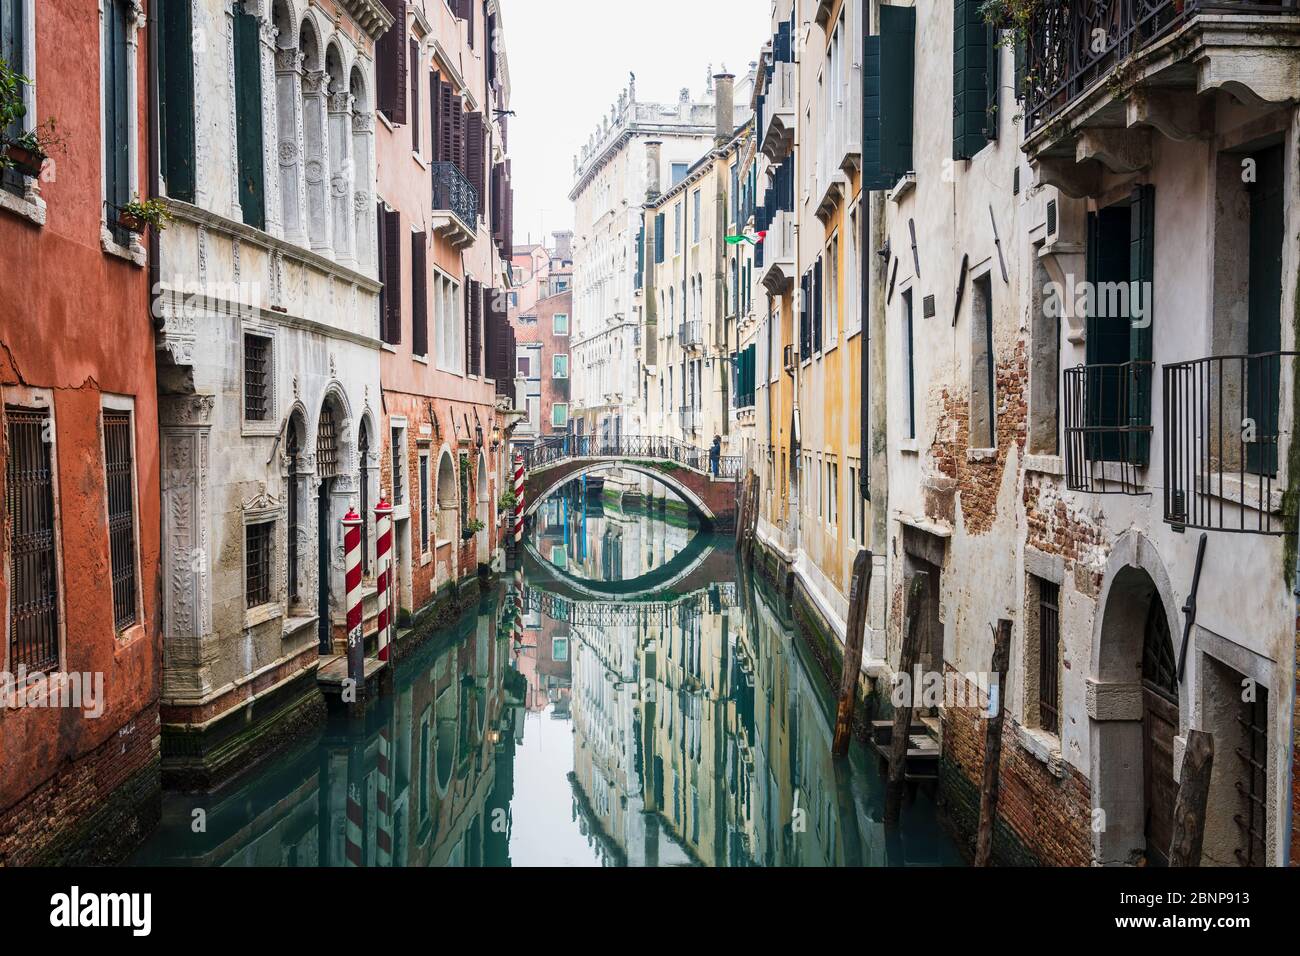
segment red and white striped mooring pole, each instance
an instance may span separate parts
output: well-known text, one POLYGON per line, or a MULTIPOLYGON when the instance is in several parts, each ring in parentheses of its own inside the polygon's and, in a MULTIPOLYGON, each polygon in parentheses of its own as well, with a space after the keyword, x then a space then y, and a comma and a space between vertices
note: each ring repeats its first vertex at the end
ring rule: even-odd
POLYGON ((375 508, 376 552, 378 614, 378 628, 377 639, 379 660, 388 662, 393 636, 393 619, 391 595, 393 581, 392 556, 392 524, 391 517, 393 509, 386 497, 382 496, 375 508))
POLYGON ((347 672, 358 704, 364 696, 364 653, 362 597, 361 534, 362 519, 352 506, 343 519, 344 535, 347 644, 347 672))
POLYGON ((515 466, 514 479, 514 491, 516 500, 514 522, 514 540, 517 546, 522 539, 524 516, 524 459, 522 453, 517 452, 514 461, 515 466))

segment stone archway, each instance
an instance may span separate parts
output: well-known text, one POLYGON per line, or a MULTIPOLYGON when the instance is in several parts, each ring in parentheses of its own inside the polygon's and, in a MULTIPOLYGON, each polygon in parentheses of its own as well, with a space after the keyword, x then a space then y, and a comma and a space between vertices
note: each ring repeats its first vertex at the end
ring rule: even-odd
POLYGON ((1181 731, 1182 714, 1188 711, 1176 675, 1176 652, 1170 636, 1179 617, 1169 577, 1153 544, 1139 533, 1123 534, 1112 550, 1095 619, 1090 676, 1087 683, 1092 794, 1094 859, 1103 865, 1131 865, 1142 859, 1159 864, 1167 852, 1174 800, 1174 739, 1181 731))
POLYGON ((486 564, 489 560, 489 530, 491 526, 491 507, 486 455, 481 452, 478 457, 478 465, 475 482, 476 502, 476 519, 483 524, 476 537, 478 561, 486 564))

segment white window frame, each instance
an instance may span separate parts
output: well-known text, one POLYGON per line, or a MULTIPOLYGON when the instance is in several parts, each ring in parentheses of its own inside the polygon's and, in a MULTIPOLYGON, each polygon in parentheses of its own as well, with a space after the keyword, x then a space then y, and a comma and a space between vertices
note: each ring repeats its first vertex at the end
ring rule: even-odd
MULTIPOLYGON (((135 566, 135 589, 136 623, 115 634, 117 638, 124 641, 143 631, 144 621, 142 567, 140 553, 140 537, 141 515, 140 509, 136 431, 138 423, 136 415, 134 397, 107 393, 102 393, 101 398, 101 416, 100 425, 101 461, 104 467, 105 484, 104 517, 105 543, 111 549, 111 540, 108 535, 109 505, 107 491, 107 451, 102 416, 104 411, 126 412, 130 419, 131 486, 133 517, 132 542, 135 566)), ((109 569, 111 574, 111 553, 109 569)))
POLYGON ((420 510, 417 518, 421 523, 415 527, 415 543, 420 544, 421 566, 427 565, 432 559, 432 554, 437 545, 437 527, 434 514, 430 508, 430 498, 436 486, 436 476, 432 470, 431 445, 427 442, 419 442, 418 447, 416 485, 420 494, 420 510), (421 475, 425 476, 423 486, 420 485, 421 475))
MULTIPOLYGON (((115 242, 108 225, 106 206, 107 200, 107 173, 105 157, 107 129, 104 121, 107 90, 106 79, 106 4, 115 0, 99 0, 99 38, 100 60, 99 76, 100 96, 100 121, 99 156, 101 179, 100 225, 101 246, 104 252, 133 262, 136 266, 145 267, 147 260, 147 251, 138 236, 132 235, 129 247, 124 247, 115 242)), ((145 24, 145 12, 140 0, 129 0, 132 16, 128 17, 127 43, 129 54, 127 62, 128 138, 128 176, 132 192, 139 194, 139 162, 138 67, 140 30, 145 24)))
POLYGON ((464 309, 462 297, 462 281, 435 267, 431 273, 435 290, 434 301, 434 317, 437 336, 435 363, 437 369, 462 377, 466 375, 464 329, 464 309), (448 325, 448 312, 452 319, 448 325))
MULTIPOLYGON (((18 0, 23 6, 23 63, 17 66, 17 71, 33 81, 24 85, 23 98, 26 109, 24 130, 30 129, 37 117, 36 62, 37 53, 35 0, 18 0)), ((47 204, 40 194, 39 177, 24 177, 24 195, 20 197, 4 189, 0 189, 0 209, 5 209, 23 217, 38 226, 45 225, 47 218, 47 204)))
POLYGON ((238 399, 240 413, 241 433, 244 437, 278 435, 280 431, 280 424, 278 404, 278 350, 277 331, 274 326, 254 321, 241 322, 239 343, 238 399), (268 394, 267 399, 268 407, 266 419, 261 421, 250 420, 246 418, 245 365, 245 338, 248 334, 268 339, 270 351, 268 394))
POLYGON ((558 379, 567 380, 569 377, 570 365, 568 353, 552 353, 552 379, 558 379), (563 375, 558 371, 557 366, 560 359, 563 359, 564 367, 563 375))
POLYGON ((568 403, 562 402, 552 403, 551 427, 556 428, 567 428, 569 423, 569 407, 568 403), (555 413, 557 409, 564 409, 564 422, 558 424, 555 420, 555 413))
POLYGON ((568 337, 570 334, 570 322, 568 313, 554 313, 553 320, 552 334, 557 337, 568 337), (559 331, 559 320, 563 319, 564 327, 564 331, 559 331))

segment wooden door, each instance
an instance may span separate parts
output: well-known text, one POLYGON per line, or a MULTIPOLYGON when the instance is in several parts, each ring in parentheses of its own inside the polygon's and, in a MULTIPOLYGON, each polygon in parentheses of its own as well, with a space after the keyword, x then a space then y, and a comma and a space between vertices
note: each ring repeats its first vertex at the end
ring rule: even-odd
POLYGON ((1153 594, 1145 628, 1142 667, 1143 700, 1143 758, 1146 856, 1149 865, 1167 865, 1173 830, 1173 818, 1177 789, 1173 773, 1173 739, 1178 732, 1179 718, 1176 667, 1168 624, 1159 596, 1153 594))
MULTIPOLYGON (((1249 282, 1248 309, 1248 352, 1255 355, 1277 352, 1281 347, 1282 254, 1284 233, 1283 148, 1280 144, 1253 155, 1256 178, 1250 187, 1249 282)), ((1276 438, 1279 424, 1280 362, 1271 357, 1254 361, 1247 370, 1247 415, 1255 421, 1257 440, 1247 445, 1247 468, 1254 474, 1275 475, 1278 467, 1276 438)))

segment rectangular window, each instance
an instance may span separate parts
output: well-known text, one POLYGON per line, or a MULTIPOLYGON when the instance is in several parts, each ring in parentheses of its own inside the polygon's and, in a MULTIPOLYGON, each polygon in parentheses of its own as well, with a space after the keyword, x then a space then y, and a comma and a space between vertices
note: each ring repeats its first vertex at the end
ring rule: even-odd
MULTIPOLYGON (((25 0, 0 0, 0 58, 20 74, 30 74, 26 53, 25 0)), ((22 197, 25 192, 25 179, 16 169, 0 169, 0 188, 22 197)), ((8 125, 0 129, 0 139, 13 140, 26 131, 30 117, 19 115, 13 117, 8 125)), ((26 101, 26 84, 19 84, 14 93, 21 104, 26 101)))
POLYGON ((119 632, 137 622, 137 606, 133 440, 131 414, 124 411, 105 411, 103 418, 106 480, 108 504, 108 521, 115 627, 119 632))
POLYGON ((993 338, 993 315, 990 278, 987 274, 974 280, 972 284, 973 295, 970 314, 971 330, 970 433, 969 442, 971 448, 988 449, 996 447, 996 390, 995 386, 996 366, 993 338))
MULTIPOLYGON (((186 2, 163 3, 160 17, 161 37, 158 44, 159 106, 161 117, 161 165, 168 197, 192 203, 195 197, 195 124, 193 58, 193 34, 191 4, 186 2)), ((11 62, 20 62, 8 57, 0 49, 0 56, 11 62)))
POLYGON ((675 255, 680 254, 682 245, 682 205, 679 201, 673 208, 674 253, 675 255))
POLYGON ((429 489, 429 455, 427 451, 421 451, 419 457, 420 526, 421 553, 429 553, 430 512, 429 489))
POLYGON ((689 169, 689 164, 684 162, 675 162, 671 164, 671 186, 675 186, 685 179, 689 169))
POLYGON ((50 671, 59 668, 59 616, 56 543, 51 443, 45 439, 53 424, 46 411, 8 407, 5 503, 9 529, 10 580, 9 669, 13 673, 22 665, 29 671, 50 671))
POLYGON ((568 378, 569 362, 569 356, 566 354, 557 354, 553 356, 553 378, 560 379, 568 378))
POLYGON ((407 0, 386 0, 385 5, 395 18, 393 26, 381 35, 375 46, 376 79, 377 91, 376 102, 378 110, 394 125, 404 125, 407 121, 407 77, 408 69, 407 0))
POLYGON ((391 449, 392 503, 395 506, 403 505, 406 500, 405 445, 403 428, 391 428, 391 449))
POLYGON ((256 16, 246 11, 242 4, 234 4, 234 54, 236 145, 238 173, 238 193, 243 223, 257 229, 265 229, 264 192, 264 162, 260 24, 256 16))
POLYGON ((902 294, 904 359, 906 396, 905 436, 910 439, 916 439, 916 412, 915 403, 916 381, 914 358, 914 312, 912 291, 909 289, 902 294))
POLYGON ((530 377, 531 364, 529 356, 525 354, 517 356, 517 374, 522 377, 530 377))
POLYGON ((839 293, 838 289, 839 277, 839 237, 837 233, 832 239, 828 249, 828 279, 826 291, 826 326, 825 335, 827 347, 834 346, 837 342, 839 326, 839 293))
POLYGON ((1031 454, 1054 455, 1059 454, 1060 362, 1060 320, 1054 309, 1049 309, 1045 300, 1051 279, 1040 257, 1041 244, 1035 246, 1031 270, 1034 277, 1031 298, 1034 304, 1031 315, 1030 384, 1030 411, 1028 449, 1031 454))
POLYGON ((997 89, 996 63, 999 50, 995 29, 984 21, 980 0, 955 0, 953 52, 954 56, 953 158, 957 160, 970 159, 996 137, 996 119, 990 106, 996 104, 997 89))
POLYGON ((569 315, 562 313, 556 313, 553 318, 553 334, 557 336, 569 336, 569 315))
POLYGON ((568 660, 568 650, 569 638, 556 636, 552 638, 552 659, 557 662, 563 662, 568 660))
POLYGON ((1053 734, 1059 734, 1059 649, 1060 635, 1059 612, 1059 584, 1038 578, 1038 631, 1039 683, 1038 703, 1041 729, 1053 734))
MULTIPOLYGON (((118 211, 131 200, 133 191, 130 179, 130 76, 132 47, 128 41, 129 15, 127 0, 110 0, 104 10, 103 140, 104 144, 104 194, 108 207, 106 217, 118 245, 126 245, 130 240, 128 230, 115 224, 118 211)), ((236 51, 237 69, 239 61, 238 45, 236 51)), ((240 21, 237 15, 236 23, 237 29, 240 21)))
POLYGON ((246 525, 246 548, 245 557, 246 579, 246 607, 251 609, 271 602, 271 577, 272 559, 271 548, 274 526, 272 521, 246 525))
POLYGON ((566 428, 568 424, 568 405, 565 403, 556 403, 552 405, 552 426, 558 428, 566 428))
POLYGON ((269 422, 272 417, 272 340, 267 336, 247 332, 244 336, 244 419, 250 422, 269 422))
POLYGON ((422 142, 420 118, 420 44, 417 39, 411 38, 409 44, 409 115, 411 132, 412 150, 417 156, 422 154, 422 142))
POLYGON ((693 244, 698 244, 701 236, 702 206, 702 197, 701 190, 697 189, 693 192, 693 204, 692 213, 693 217, 692 232, 692 240, 693 244))
POLYGON ((838 518, 839 488, 838 484, 839 474, 837 461, 830 461, 828 465, 828 490, 829 494, 828 523, 832 528, 838 526, 838 518))

